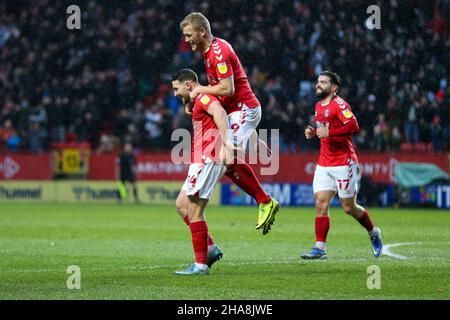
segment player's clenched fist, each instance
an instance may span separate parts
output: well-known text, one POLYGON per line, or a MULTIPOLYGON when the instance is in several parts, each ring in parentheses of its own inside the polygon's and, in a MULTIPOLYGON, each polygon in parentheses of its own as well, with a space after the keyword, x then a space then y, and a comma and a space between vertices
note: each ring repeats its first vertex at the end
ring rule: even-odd
POLYGON ((317 127, 316 133, 317 137, 321 139, 326 138, 329 136, 329 129, 326 127, 319 127, 318 129, 317 127))
POLYGON ((305 135, 307 139, 310 139, 314 137, 316 133, 315 134, 315 130, 312 126, 308 126, 305 130, 305 135))

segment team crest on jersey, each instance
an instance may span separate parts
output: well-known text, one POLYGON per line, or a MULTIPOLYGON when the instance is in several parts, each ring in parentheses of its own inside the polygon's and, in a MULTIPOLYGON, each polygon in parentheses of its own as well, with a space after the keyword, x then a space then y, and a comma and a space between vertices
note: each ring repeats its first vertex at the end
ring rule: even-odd
POLYGON ((223 63, 220 63, 217 65, 219 73, 222 74, 226 74, 228 70, 227 67, 226 62, 221 62, 223 63))
POLYGON ((352 116, 352 112, 349 110, 347 109, 342 112, 345 117, 345 118, 350 119, 352 116))
POLYGON ((207 96, 205 94, 200 100, 205 106, 210 100, 211 99, 207 96))
POLYGON ((329 109, 326 109, 324 113, 324 117, 328 117, 330 113, 329 109))
POLYGON ((209 57, 206 61, 207 68, 210 68, 210 60, 209 57))

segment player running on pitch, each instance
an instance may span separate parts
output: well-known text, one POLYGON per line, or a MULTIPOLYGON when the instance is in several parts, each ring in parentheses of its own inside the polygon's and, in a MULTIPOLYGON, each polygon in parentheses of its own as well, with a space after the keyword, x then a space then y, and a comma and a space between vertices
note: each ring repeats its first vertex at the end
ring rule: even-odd
MULTIPOLYGON (((221 103, 228 115, 228 119, 232 132, 234 145, 246 147, 249 137, 256 134, 256 129, 261 119, 261 107, 249 84, 247 76, 238 57, 229 43, 222 39, 212 36, 209 21, 202 13, 194 12, 186 16, 179 24, 186 42, 190 44, 192 50, 201 52, 204 60, 209 86, 198 86, 190 92, 191 99, 200 94, 207 94, 219 97, 221 103)), ((263 229, 263 234, 267 234, 280 207, 279 203, 265 192, 261 186, 253 170, 248 164, 236 162, 227 166, 226 175, 236 184, 255 199, 259 206, 259 213, 255 229, 263 229)), ((260 147, 264 144, 260 141, 260 147)))
MULTIPOLYGON (((226 168, 220 155, 215 153, 217 143, 221 143, 220 152, 224 152, 227 141, 226 137, 228 126, 228 121, 226 113, 218 99, 211 95, 205 94, 200 94, 193 100, 194 104, 192 118, 194 126, 192 137, 192 146, 191 163, 188 174, 177 201, 177 209, 190 228, 195 256, 195 263, 187 269, 176 271, 176 275, 205 275, 209 273, 209 267, 222 256, 220 249, 215 245, 209 234, 205 216, 205 209, 217 183, 225 173, 226 168)), ((196 73, 189 69, 183 69, 173 75, 172 84, 175 96, 180 97, 184 104, 191 101, 189 94, 193 89, 199 85, 196 73)))
POLYGON ((341 83, 340 77, 336 73, 325 71, 319 75, 316 85, 316 95, 320 100, 315 106, 315 114, 316 130, 311 125, 306 128, 305 135, 308 140, 317 136, 320 140, 320 154, 314 176, 313 185, 316 214, 315 225, 316 243, 310 252, 300 255, 304 259, 323 259, 327 258, 326 243, 327 234, 330 226, 329 209, 331 201, 337 192, 342 206, 345 212, 354 218, 368 231, 372 245, 374 257, 378 257, 382 252, 381 230, 374 225, 366 209, 357 204, 358 178, 360 174, 357 156, 354 149, 351 136, 359 131, 359 126, 356 118, 352 112, 350 106, 340 97, 336 95, 341 83))

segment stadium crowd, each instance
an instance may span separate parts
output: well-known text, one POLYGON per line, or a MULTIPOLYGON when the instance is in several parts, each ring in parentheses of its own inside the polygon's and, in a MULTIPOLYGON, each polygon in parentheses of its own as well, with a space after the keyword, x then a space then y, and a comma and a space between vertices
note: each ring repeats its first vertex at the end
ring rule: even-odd
POLYGON ((55 143, 74 141, 88 141, 94 150, 105 152, 116 150, 123 142, 130 142, 140 149, 168 149, 173 128, 190 128, 191 122, 170 90, 171 73, 181 68, 191 67, 201 75, 201 83, 206 83, 203 61, 182 39, 178 24, 186 14, 192 11, 201 11, 210 19, 213 35, 229 40, 246 69, 253 88, 263 107, 263 118, 259 128, 280 129, 282 150, 295 152, 319 147, 317 143, 306 142, 303 133, 304 127, 313 120, 315 100, 314 87, 316 76, 325 69, 335 70, 344 80, 339 94, 349 102, 359 121, 360 133, 353 139, 359 150, 449 150, 450 80, 450 41, 449 32, 450 0, 410 1, 395 0, 371 2, 381 7, 381 30, 366 28, 367 4, 350 0, 299 1, 266 0, 261 2, 233 0, 219 2, 164 0, 152 1, 132 0, 85 1, 81 5, 81 30, 68 30, 66 8, 77 1, 32 0, 0 3, 0 148, 9 152, 23 150, 38 152, 49 149, 55 143))

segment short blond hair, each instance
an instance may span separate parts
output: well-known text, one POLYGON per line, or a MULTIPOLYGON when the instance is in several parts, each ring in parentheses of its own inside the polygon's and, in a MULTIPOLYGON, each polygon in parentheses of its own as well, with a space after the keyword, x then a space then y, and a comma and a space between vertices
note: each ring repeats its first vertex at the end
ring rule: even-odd
POLYGON ((197 32, 202 26, 206 30, 208 34, 211 34, 211 29, 210 24, 208 20, 202 13, 198 12, 193 12, 189 14, 180 22, 180 28, 182 31, 184 27, 189 24, 192 25, 193 29, 197 32))

